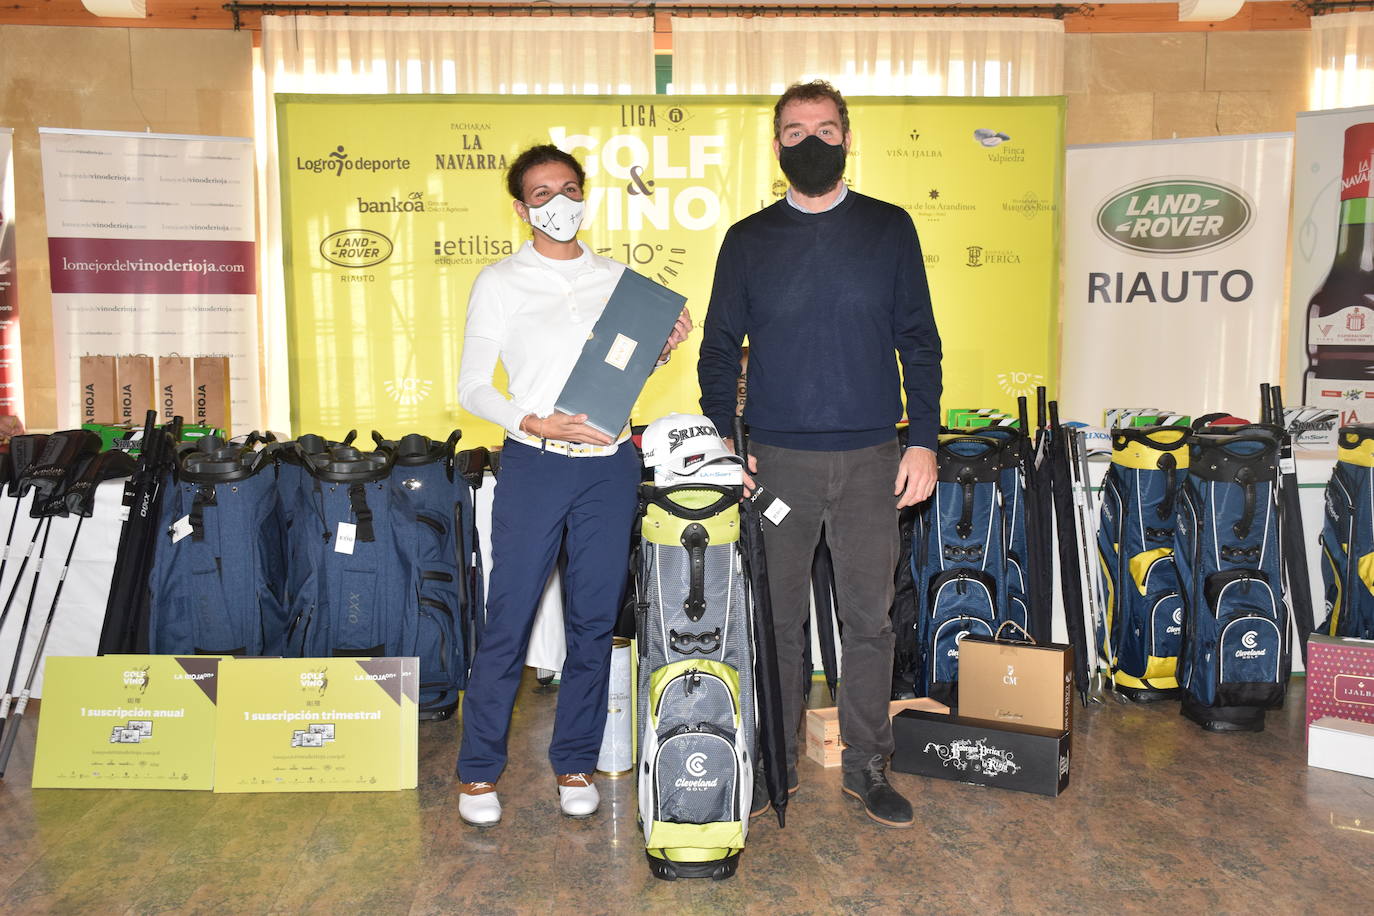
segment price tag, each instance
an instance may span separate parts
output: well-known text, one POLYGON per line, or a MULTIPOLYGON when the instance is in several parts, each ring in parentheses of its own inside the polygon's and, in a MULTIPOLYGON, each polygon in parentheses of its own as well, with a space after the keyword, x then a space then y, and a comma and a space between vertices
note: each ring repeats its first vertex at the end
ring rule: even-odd
POLYGON ((176 520, 171 527, 170 531, 172 543, 176 543, 183 539, 192 533, 192 529, 189 514, 176 520))
POLYGON ((340 521, 338 525, 337 535, 335 541, 335 552, 350 555, 354 554, 354 547, 356 539, 356 524, 340 521))
POLYGON ((790 507, 781 499, 760 485, 756 489, 752 498, 753 502, 760 508, 761 514, 775 526, 780 525, 790 511, 790 507))
POLYGON ((1280 458, 1279 464, 1281 472, 1285 474, 1296 474, 1296 460, 1292 455, 1280 458))

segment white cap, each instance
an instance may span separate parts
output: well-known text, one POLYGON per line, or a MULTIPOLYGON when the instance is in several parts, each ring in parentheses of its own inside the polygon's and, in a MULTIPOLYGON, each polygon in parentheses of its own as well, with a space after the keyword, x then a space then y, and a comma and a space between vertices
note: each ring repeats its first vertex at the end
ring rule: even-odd
POLYGON ((741 461, 738 457, 728 449, 711 421, 704 416, 673 413, 656 420, 645 429, 641 442, 644 464, 649 468, 661 467, 679 475, 690 476, 706 465, 723 460, 741 461))

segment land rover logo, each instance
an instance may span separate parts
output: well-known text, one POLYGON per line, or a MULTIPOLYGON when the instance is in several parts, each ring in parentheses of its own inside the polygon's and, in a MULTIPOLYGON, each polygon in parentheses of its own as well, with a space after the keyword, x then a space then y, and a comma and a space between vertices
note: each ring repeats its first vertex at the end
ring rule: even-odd
POLYGON ((1196 252, 1224 244, 1241 234, 1249 224, 1253 213, 1252 204, 1244 195, 1215 183, 1198 180, 1148 182, 1125 190, 1106 200, 1097 212, 1096 227, 1107 239, 1129 250, 1158 254, 1196 252))
POLYGON ((325 260, 337 266, 352 268, 365 268, 375 266, 387 260, 393 252, 393 242, 380 233, 365 229, 347 229, 332 233, 324 238, 320 245, 320 253, 325 260))

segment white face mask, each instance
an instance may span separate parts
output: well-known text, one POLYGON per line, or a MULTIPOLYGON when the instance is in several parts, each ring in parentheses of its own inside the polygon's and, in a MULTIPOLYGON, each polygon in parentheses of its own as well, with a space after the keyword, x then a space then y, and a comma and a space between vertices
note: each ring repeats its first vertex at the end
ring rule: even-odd
POLYGON ((568 242, 574 238, 580 226, 584 211, 584 202, 573 200, 560 192, 540 206, 528 208, 529 222, 558 242, 568 242))

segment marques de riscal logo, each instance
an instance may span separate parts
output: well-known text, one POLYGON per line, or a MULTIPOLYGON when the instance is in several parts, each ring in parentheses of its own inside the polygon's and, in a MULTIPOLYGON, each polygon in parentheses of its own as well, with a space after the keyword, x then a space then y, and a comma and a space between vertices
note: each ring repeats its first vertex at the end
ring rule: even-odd
POLYGON ((1254 210, 1253 204, 1243 193, 1214 182, 1197 179, 1167 179, 1143 183, 1114 194, 1099 206, 1095 225, 1104 238, 1125 249, 1152 254, 1176 254, 1196 252, 1220 246, 1238 237, 1250 226, 1254 210))
POLYGON ((339 145, 325 156, 310 158, 296 157, 296 170, 307 171, 317 174, 333 173, 340 177, 346 172, 383 172, 410 169, 410 160, 400 157, 380 159, 367 156, 350 154, 343 145, 339 145))
POLYGON ((328 262, 337 266, 349 268, 366 268, 375 266, 387 260, 393 252, 394 246, 391 240, 381 233, 366 229, 345 229, 330 234, 322 240, 319 248, 321 256, 328 262))

